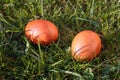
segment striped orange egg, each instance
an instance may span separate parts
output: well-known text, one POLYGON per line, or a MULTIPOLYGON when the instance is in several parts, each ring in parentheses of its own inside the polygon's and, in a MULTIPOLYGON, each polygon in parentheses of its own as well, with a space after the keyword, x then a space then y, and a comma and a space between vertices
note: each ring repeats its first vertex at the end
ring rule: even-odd
POLYGON ((86 31, 79 32, 74 38, 71 45, 72 57, 76 60, 80 61, 87 60, 87 61, 92 60, 97 56, 98 56, 101 50, 101 40, 97 33, 94 32, 89 30, 84 30, 86 31))
POLYGON ((46 45, 50 44, 51 42, 55 42, 58 38, 58 30, 56 26, 51 22, 47 20, 32 20, 34 21, 30 21, 26 26, 25 29, 25 33, 28 39, 30 39, 33 43, 38 44, 38 43, 46 45))

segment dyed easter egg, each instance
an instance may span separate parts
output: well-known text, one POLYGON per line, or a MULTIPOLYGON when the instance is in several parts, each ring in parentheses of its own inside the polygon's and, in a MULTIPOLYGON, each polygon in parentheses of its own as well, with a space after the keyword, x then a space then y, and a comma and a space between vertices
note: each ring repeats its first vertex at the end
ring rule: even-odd
POLYGON ((80 61, 84 61, 82 60, 88 61, 92 60, 99 55, 99 54, 101 50, 101 40, 97 33, 94 32, 90 30, 84 30, 86 31, 82 31, 77 34, 74 38, 71 45, 72 56, 75 60, 80 61))
POLYGON ((47 20, 34 20, 29 22, 28 23, 25 28, 25 31, 26 37, 34 43, 36 44, 41 43, 39 44, 47 45, 51 43, 51 42, 55 42, 58 38, 58 30, 56 26, 54 25, 55 24, 47 20))

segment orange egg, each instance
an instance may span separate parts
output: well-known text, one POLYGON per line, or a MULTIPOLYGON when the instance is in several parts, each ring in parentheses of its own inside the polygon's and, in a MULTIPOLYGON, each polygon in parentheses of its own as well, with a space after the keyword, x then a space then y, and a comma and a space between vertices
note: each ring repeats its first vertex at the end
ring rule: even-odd
POLYGON ((71 45, 72 56, 75 60, 80 61, 85 61, 83 60, 88 61, 93 60, 95 57, 99 55, 101 48, 101 40, 97 33, 94 32, 89 30, 84 30, 86 31, 79 32, 74 38, 71 45))
POLYGON ((26 25, 25 29, 25 33, 28 39, 30 39, 33 43, 38 44, 38 43, 46 45, 50 44, 51 42, 55 42, 58 38, 58 30, 56 26, 51 22, 47 20, 34 20, 30 22, 26 25))

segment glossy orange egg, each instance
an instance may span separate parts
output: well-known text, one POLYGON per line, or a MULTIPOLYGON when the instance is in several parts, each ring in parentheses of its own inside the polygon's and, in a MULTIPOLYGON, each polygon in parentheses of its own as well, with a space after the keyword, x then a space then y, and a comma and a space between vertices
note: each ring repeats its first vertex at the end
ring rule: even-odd
POLYGON ((97 33, 94 32, 89 30, 84 30, 86 31, 79 32, 74 38, 71 45, 72 56, 75 60, 80 61, 85 61, 83 60, 88 61, 95 59, 94 58, 98 56, 101 50, 101 40, 97 33))
POLYGON ((33 43, 38 44, 38 43, 46 45, 50 44, 51 42, 55 42, 58 38, 58 30, 56 26, 51 22, 47 20, 32 20, 34 21, 30 21, 26 26, 25 29, 25 33, 28 39, 30 39, 33 43))

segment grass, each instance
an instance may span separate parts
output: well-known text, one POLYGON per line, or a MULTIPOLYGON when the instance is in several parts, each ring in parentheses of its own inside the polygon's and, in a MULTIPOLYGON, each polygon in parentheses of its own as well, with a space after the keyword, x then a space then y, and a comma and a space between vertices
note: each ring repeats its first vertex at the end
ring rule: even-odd
POLYGON ((72 1, 68 0, 19 0, 21 1, 15 0, 0 0, 1 5, 0 6, 0 80, 120 80, 120 30, 120 4, 119 0, 76 0, 72 1), (92 30, 96 32, 101 36, 102 44, 103 45, 102 50, 100 54, 97 58, 92 61, 88 62, 83 62, 75 61, 71 56, 71 52, 69 51, 70 45, 71 47, 71 42, 75 35, 82 30, 92 30), (36 19, 45 19, 49 20, 57 25, 59 30, 59 39, 57 43, 50 44, 49 46, 37 45, 34 44, 29 41, 26 37, 24 33, 24 29, 26 24, 30 21, 36 19))

